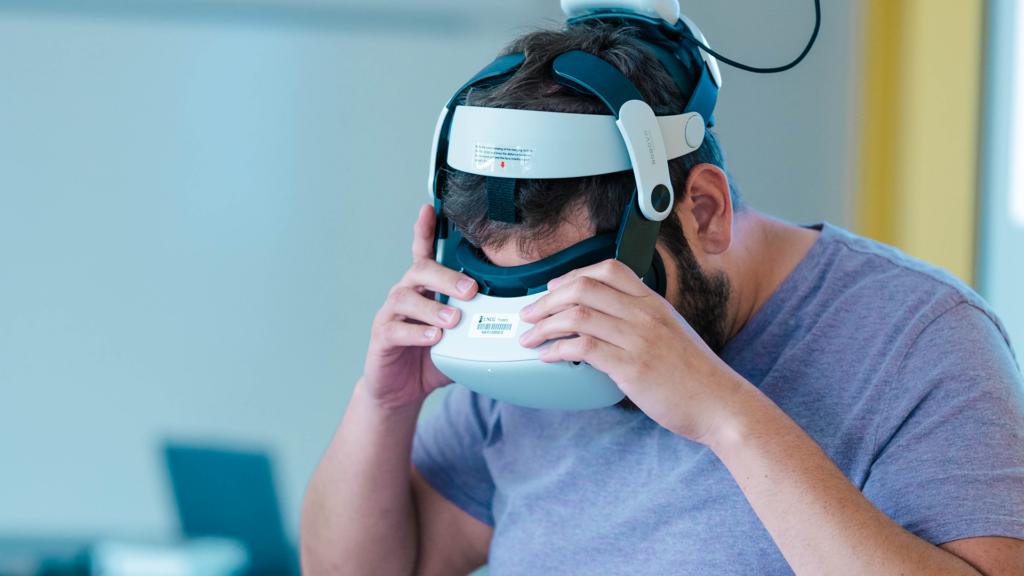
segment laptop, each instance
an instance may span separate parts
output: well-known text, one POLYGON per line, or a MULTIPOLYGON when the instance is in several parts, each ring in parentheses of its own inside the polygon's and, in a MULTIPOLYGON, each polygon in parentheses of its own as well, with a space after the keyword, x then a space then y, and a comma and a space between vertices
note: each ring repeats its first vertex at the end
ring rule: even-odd
POLYGON ((279 504, 273 481, 270 458, 263 452, 246 452, 173 444, 165 446, 168 467, 184 536, 188 538, 214 536, 233 538, 246 545, 250 556, 250 564, 246 574, 253 576, 281 576, 299 574, 295 550, 288 541, 283 526, 279 504))

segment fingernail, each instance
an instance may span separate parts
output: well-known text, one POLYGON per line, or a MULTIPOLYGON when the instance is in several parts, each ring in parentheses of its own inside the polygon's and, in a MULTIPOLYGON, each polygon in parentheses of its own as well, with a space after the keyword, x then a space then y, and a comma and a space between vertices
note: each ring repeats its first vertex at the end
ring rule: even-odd
POLYGON ((529 304, 521 310, 521 315, 525 315, 529 313, 529 311, 533 308, 533 304, 529 304))
POLYGON ((519 338, 520 343, 521 343, 525 342, 528 338, 530 333, 531 333, 532 329, 525 331, 519 338))
POLYGON ((454 309, 449 307, 441 309, 438 313, 438 315, 442 320, 446 322, 452 319, 454 315, 454 309))
POLYGON ((550 347, 544 347, 546 348, 541 349, 538 354, 540 358, 543 358, 549 353, 550 347))
POLYGON ((553 279, 548 283, 548 289, 551 290, 557 287, 561 281, 561 277, 553 279))
POLYGON ((434 327, 430 327, 425 330, 424 335, 427 339, 432 339, 436 336, 438 329, 434 327))
POLYGON ((460 293, 468 291, 474 284, 474 279, 466 278, 461 280, 457 283, 456 287, 460 293))

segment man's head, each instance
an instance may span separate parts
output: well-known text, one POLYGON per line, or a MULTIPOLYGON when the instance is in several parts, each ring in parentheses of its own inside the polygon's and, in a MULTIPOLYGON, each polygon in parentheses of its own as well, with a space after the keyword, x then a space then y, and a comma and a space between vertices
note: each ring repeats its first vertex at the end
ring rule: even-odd
MULTIPOLYGON (((510 266, 538 260, 591 236, 616 230, 636 184, 632 171, 578 178, 518 180, 516 196, 517 224, 488 220, 485 177, 452 170, 445 195, 445 213, 472 243, 497 265, 510 266)), ((652 51, 636 40, 629 30, 600 24, 573 26, 563 31, 547 30, 530 33, 512 42, 501 54, 523 53, 526 59, 515 75, 497 87, 470 91, 464 103, 475 106, 590 114, 607 114, 607 107, 594 96, 557 84, 552 74, 552 61, 563 53, 579 49, 604 59, 624 74, 636 87, 658 116, 682 114, 689 94, 683 94, 652 51)), ((658 247, 666 263, 670 284, 666 297, 712 349, 719 351, 725 343, 725 317, 730 285, 724 273, 700 265, 706 250, 701 240, 696 254, 686 237, 698 237, 702 222, 717 214, 720 221, 724 209, 729 219, 743 204, 726 175, 724 158, 716 138, 709 130, 699 150, 669 162, 669 171, 676 194, 676 210, 662 223, 658 247), (701 199, 709 192, 718 197, 709 203, 701 199)), ((718 233, 711 244, 711 254, 721 247, 722 241, 718 233)))

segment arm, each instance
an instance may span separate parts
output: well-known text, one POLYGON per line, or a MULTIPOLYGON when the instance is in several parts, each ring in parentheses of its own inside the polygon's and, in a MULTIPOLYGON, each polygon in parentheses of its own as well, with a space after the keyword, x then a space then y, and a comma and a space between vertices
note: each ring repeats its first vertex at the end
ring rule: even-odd
POLYGON ((986 576, 997 576, 1007 574, 1020 574, 1024 565, 1024 542, 1015 538, 1001 537, 978 537, 956 540, 940 545, 941 548, 961 558, 973 566, 977 571, 986 576))
POLYGON ((411 447, 419 403, 392 411, 381 408, 368 399, 362 379, 357 385, 341 423, 308 486, 303 506, 301 548, 303 571, 307 574, 412 574, 417 553, 417 526, 409 472, 411 447))
POLYGON ((375 318, 363 377, 359 380, 339 428, 311 480, 304 500, 301 530, 301 555, 304 574, 428 575, 465 573, 486 562, 491 529, 448 502, 411 470, 411 448, 420 406, 430 392, 451 382, 430 362, 429 347, 440 339, 442 329, 454 327, 459 321, 458 310, 433 301, 433 292, 442 292, 467 301, 476 294, 476 285, 467 277, 432 261, 433 208, 426 205, 421 211, 415 228, 414 265, 390 294, 375 318))
POLYGON ((567 274, 549 284, 551 292, 521 314, 536 327, 522 337, 521 344, 529 348, 553 339, 577 333, 578 338, 559 340, 540 353, 542 361, 586 361, 610 375, 633 402, 666 429, 710 447, 730 471, 764 525, 797 575, 968 575, 1007 576, 1023 573, 1024 541, 998 538, 972 538, 940 548, 910 533, 873 505, 843 474, 808 434, 763 394, 717 357, 665 300, 650 291, 621 263, 609 261, 567 274))
MULTIPOLYGON (((796 574, 957 575, 977 576, 981 573, 955 554, 932 545, 905 530, 879 510, 849 481, 815 442, 790 418, 752 386, 738 382, 731 412, 709 436, 703 439, 728 468, 796 574)), ((988 538, 977 538, 975 542, 953 548, 969 558, 987 544, 988 538)), ((989 576, 1017 574, 1024 565, 1006 563, 1006 570, 987 572, 989 576)), ((1021 554, 1024 542, 1007 538, 1014 543, 1007 551, 1021 554)))
POLYGON ((417 512, 420 545, 418 551, 416 576, 465 575, 485 564, 488 558, 488 552, 494 529, 474 518, 442 496, 414 468, 412 485, 417 512))
POLYGON ((414 574, 418 575, 465 574, 486 563, 488 548, 493 529, 470 516, 439 494, 413 468, 410 476, 410 450, 420 404, 401 410, 390 411, 377 406, 367 397, 364 385, 360 380, 336 434, 310 482, 304 502, 302 520, 302 562, 305 574, 414 574))

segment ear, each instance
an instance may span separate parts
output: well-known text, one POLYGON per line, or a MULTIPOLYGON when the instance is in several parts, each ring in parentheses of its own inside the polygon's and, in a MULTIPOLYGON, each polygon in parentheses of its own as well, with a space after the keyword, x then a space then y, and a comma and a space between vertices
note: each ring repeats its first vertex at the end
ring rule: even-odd
POLYGON ((685 187, 686 196, 683 202, 678 205, 679 214, 690 241, 695 242, 706 254, 715 255, 724 253, 732 243, 733 209, 727 176, 715 165, 704 163, 691 168, 685 187))

